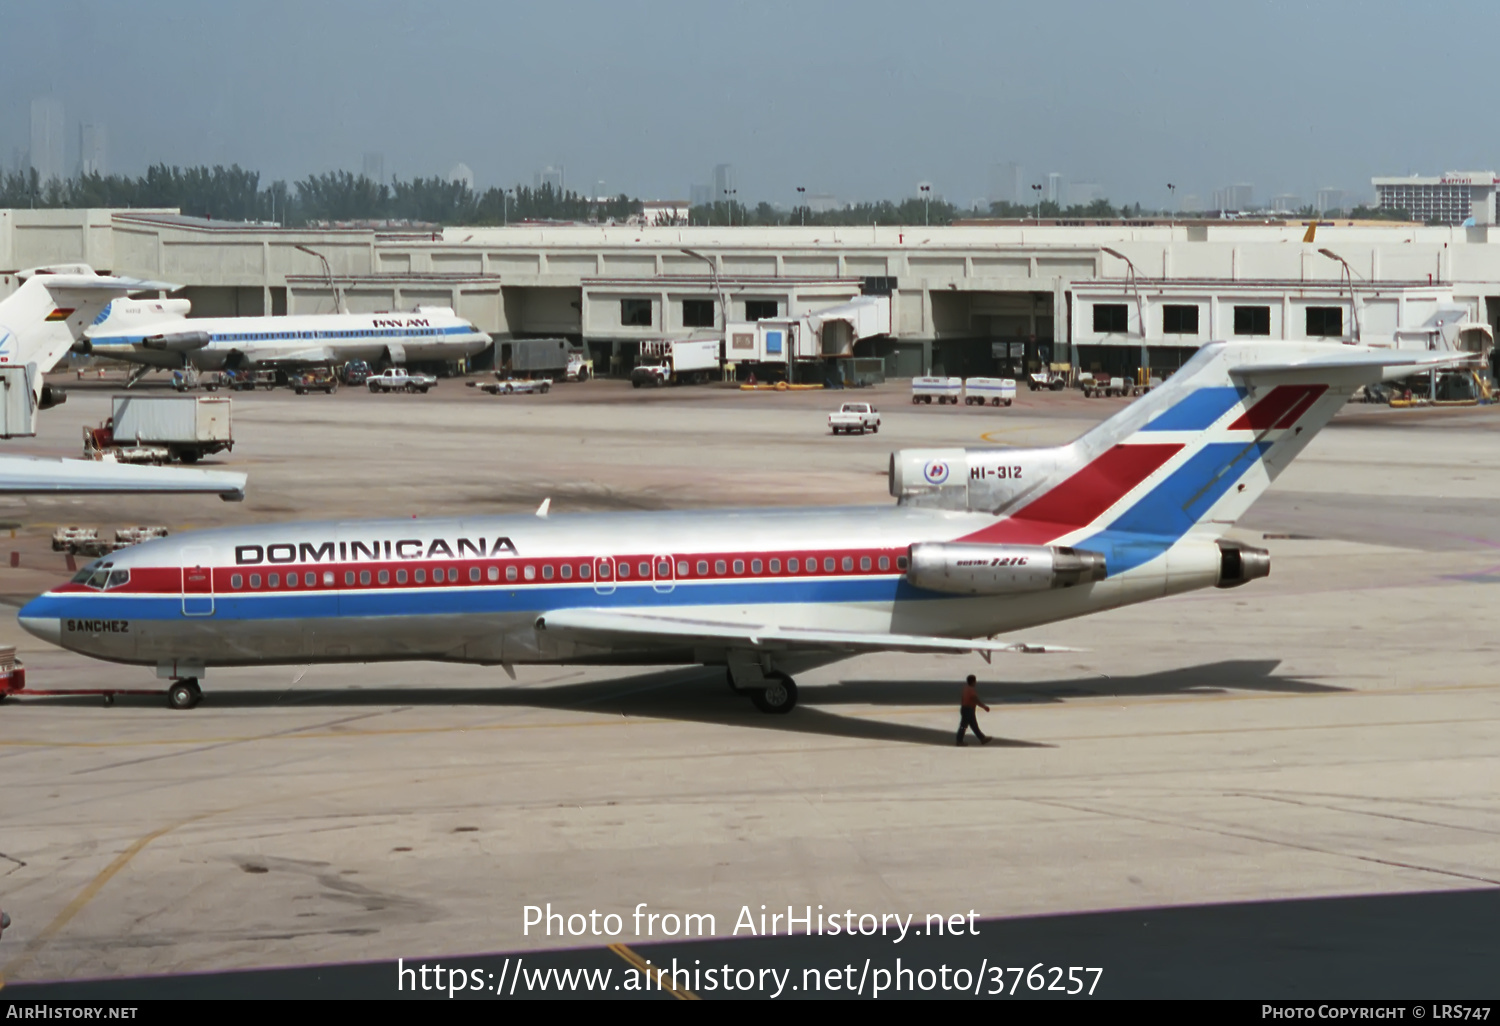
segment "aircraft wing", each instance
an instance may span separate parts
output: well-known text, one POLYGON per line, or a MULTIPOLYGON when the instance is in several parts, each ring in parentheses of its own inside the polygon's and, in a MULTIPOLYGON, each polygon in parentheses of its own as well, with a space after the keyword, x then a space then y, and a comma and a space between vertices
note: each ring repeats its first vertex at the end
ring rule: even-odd
POLYGON ((775 650, 901 651, 923 653, 1030 653, 1083 651, 1069 647, 912 635, 747 624, 666 616, 652 613, 583 608, 558 610, 540 616, 536 629, 608 638, 667 643, 707 643, 775 650))
POLYGON ((243 500, 247 477, 242 473, 132 465, 109 461, 71 460, 0 456, 0 494, 192 493, 217 494, 226 501, 243 500))

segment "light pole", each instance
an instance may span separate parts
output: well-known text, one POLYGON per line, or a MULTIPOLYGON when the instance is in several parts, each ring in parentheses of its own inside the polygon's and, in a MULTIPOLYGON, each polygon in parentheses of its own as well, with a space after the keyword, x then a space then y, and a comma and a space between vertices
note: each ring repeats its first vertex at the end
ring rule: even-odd
POLYGON ((733 205, 734 201, 733 197, 737 195, 737 189, 726 189, 723 190, 726 197, 727 219, 728 226, 732 226, 733 222, 733 205))
POLYGON ((1169 221, 1175 224, 1175 214, 1176 210, 1175 201, 1175 184, 1170 182, 1166 184, 1169 191, 1169 221))
POLYGON ((513 190, 505 188, 502 192, 503 220, 503 226, 508 226, 508 203, 513 194, 513 190))
POLYGON ((1319 254, 1340 263, 1343 268, 1343 275, 1348 280, 1351 305, 1351 318, 1354 343, 1359 344, 1360 338, 1357 304, 1353 287, 1353 273, 1352 269, 1346 260, 1337 254, 1326 248, 1319 248, 1319 254))
POLYGON ((1043 188, 1041 184, 1032 184, 1031 188, 1036 193, 1037 209, 1036 219, 1040 221, 1040 209, 1042 197, 1041 194, 1043 188))
POLYGON ((805 215, 806 211, 805 200, 805 187, 799 186, 795 188, 799 196, 799 208, 800 224, 805 227, 805 215))
POLYGON ((1147 325, 1139 285, 1139 276, 1133 262, 1121 252, 1109 247, 1101 247, 1101 252, 1125 261, 1129 269, 1129 278, 1136 301, 1138 321, 1141 337, 1141 365, 1146 381, 1140 383, 1143 385, 1149 384, 1149 353, 1147 343, 1147 325))
POLYGON ((927 183, 919 183, 919 190, 922 195, 924 202, 924 227, 930 226, 930 198, 931 186, 927 183))
POLYGON ((322 263, 335 305, 336 313, 344 313, 341 296, 334 282, 329 263, 323 255, 301 244, 297 244, 293 248, 315 257, 322 263))

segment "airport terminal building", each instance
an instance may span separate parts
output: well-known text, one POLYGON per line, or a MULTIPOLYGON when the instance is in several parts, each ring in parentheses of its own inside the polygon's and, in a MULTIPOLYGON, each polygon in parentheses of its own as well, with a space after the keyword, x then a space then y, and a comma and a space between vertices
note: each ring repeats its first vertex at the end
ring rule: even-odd
POLYGON ((15 271, 40 265, 82 261, 109 272, 181 282, 197 316, 334 312, 336 300, 351 311, 408 310, 420 305, 451 307, 496 339, 566 335, 589 345, 599 373, 628 373, 641 342, 722 334, 728 324, 804 317, 870 295, 889 303, 888 331, 821 345, 815 359, 880 358, 887 376, 1020 374, 1048 363, 1132 375, 1141 367, 1170 370, 1206 340, 1225 338, 1307 338, 1404 345, 1458 322, 1489 335, 1500 327, 1500 226, 1323 222, 1308 243, 1306 222, 987 222, 945 227, 657 227, 565 225, 453 228, 418 234, 369 228, 294 229, 182 217, 173 210, 0 210, 0 295, 16 287, 15 271))

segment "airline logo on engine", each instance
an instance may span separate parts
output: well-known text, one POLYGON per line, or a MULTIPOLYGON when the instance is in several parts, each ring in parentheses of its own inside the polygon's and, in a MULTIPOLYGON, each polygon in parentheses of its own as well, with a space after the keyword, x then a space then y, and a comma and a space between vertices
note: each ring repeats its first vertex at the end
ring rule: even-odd
POLYGON ((945 461, 935 461, 926 463, 923 473, 925 480, 931 485, 940 485, 946 482, 949 476, 949 468, 945 461))
POLYGON ((484 558, 502 555, 515 556, 517 551, 510 538, 501 536, 488 543, 484 537, 447 539, 358 540, 239 545, 235 547, 235 564, 240 565, 274 564, 427 559, 484 558))

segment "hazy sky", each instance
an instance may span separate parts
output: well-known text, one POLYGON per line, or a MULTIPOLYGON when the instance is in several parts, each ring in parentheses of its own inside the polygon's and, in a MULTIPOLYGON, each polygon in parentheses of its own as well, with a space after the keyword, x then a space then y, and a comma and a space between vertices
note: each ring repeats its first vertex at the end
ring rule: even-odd
POLYGON ((682 198, 720 162, 735 165, 740 200, 794 203, 797 185, 851 199, 913 196, 919 180, 961 204, 989 195, 992 163, 1017 160, 1030 183, 1055 170, 1068 180, 1097 181, 1114 201, 1166 205, 1168 181, 1208 202, 1215 187, 1253 182, 1257 201, 1332 185, 1371 195, 1371 175, 1500 167, 1491 41, 1500 25, 1496 0, 1326 2, 1141 0, 1135 2, 815 0, 497 3, 490 0, 319 2, 6 2, 0 15, 0 163, 28 145, 31 98, 54 95, 66 106, 69 170, 75 166, 79 120, 101 121, 108 130, 108 169, 137 174, 150 162, 242 164, 275 179, 334 169, 360 170, 365 151, 383 152, 386 177, 441 174, 462 160, 482 185, 530 181, 543 165, 564 164, 569 185, 653 198, 682 198))

